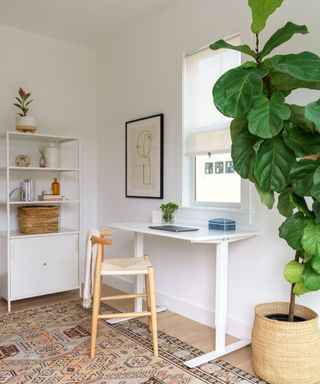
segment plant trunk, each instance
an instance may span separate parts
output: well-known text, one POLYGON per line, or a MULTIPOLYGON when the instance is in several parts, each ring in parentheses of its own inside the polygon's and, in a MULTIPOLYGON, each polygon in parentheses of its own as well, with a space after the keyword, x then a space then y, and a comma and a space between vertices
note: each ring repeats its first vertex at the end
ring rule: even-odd
MULTIPOLYGON (((288 320, 289 322, 293 322, 294 321, 294 317, 295 299, 294 288, 295 284, 292 284, 291 288, 290 303, 289 309, 288 320)), ((300 255, 300 251, 296 251, 295 257, 295 261, 297 261, 299 262, 300 255)))

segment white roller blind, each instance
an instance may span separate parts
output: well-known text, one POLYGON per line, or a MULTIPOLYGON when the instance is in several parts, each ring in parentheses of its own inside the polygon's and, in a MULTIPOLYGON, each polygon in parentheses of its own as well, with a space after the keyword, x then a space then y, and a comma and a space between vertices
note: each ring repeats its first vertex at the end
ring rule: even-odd
POLYGON ((214 130, 203 132, 196 133, 190 136, 190 141, 187 150, 187 155, 192 156, 208 154, 217 154, 226 153, 230 152, 231 144, 231 140, 229 126, 224 129, 214 130))
MULTIPOLYGON (((185 151, 187 155, 196 155, 210 152, 221 153, 225 150, 226 144, 230 147, 231 143, 229 133, 223 133, 223 130, 229 131, 229 126, 231 119, 227 118, 220 113, 213 104, 212 91, 213 86, 222 74, 240 64, 240 52, 223 49, 216 51, 212 51, 209 47, 202 50, 186 56, 185 61, 185 144, 185 151)), ((238 36, 228 40, 229 44, 240 45, 240 37, 238 36)))

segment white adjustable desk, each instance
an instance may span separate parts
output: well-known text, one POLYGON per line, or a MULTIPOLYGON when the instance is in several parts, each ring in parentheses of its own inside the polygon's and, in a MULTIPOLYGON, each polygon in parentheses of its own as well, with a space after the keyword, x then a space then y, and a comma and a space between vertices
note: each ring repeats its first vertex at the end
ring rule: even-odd
MULTIPOLYGON (((236 342, 227 346, 226 347, 225 340, 227 313, 228 267, 228 243, 241 240, 255 236, 258 232, 238 229, 234 231, 225 231, 210 230, 200 226, 198 231, 186 232, 171 232, 149 228, 147 223, 129 223, 111 223, 107 225, 112 229, 116 229, 134 232, 135 236, 134 253, 134 257, 142 257, 144 254, 143 245, 144 247, 144 235, 153 235, 166 238, 166 237, 198 243, 207 243, 216 244, 216 273, 215 314, 215 350, 185 362, 185 365, 191 368, 212 360, 249 345, 251 341, 247 339, 236 342)), ((142 299, 137 299, 135 303, 135 311, 142 311, 142 299)), ((143 285, 143 279, 138 278, 136 282, 137 292, 141 292, 143 285)), ((186 224, 176 224, 183 226, 191 226, 186 224)))

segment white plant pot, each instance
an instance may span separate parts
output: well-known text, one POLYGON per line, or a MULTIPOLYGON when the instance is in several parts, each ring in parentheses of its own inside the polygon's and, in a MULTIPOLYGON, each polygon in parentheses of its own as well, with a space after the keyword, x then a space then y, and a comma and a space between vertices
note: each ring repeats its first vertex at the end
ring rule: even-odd
POLYGON ((35 120, 33 117, 27 116, 16 116, 16 130, 20 132, 32 132, 32 133, 36 131, 36 127, 35 120))

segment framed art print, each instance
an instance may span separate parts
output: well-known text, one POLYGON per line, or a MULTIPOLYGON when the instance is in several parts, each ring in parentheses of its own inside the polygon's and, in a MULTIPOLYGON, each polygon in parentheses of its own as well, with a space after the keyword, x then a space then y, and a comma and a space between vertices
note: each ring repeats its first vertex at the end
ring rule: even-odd
POLYGON ((155 198, 163 199, 163 125, 164 117, 162 113, 157 115, 151 116, 126 122, 126 197, 155 198))

